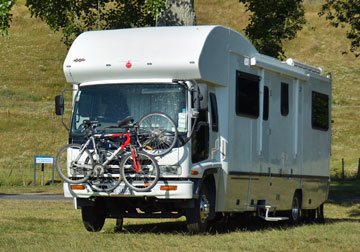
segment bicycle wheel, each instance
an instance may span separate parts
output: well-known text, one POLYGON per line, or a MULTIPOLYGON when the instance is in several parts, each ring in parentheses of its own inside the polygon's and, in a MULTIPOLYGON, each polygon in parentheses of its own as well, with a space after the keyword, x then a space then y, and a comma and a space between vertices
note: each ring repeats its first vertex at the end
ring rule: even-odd
POLYGON ((94 177, 89 179, 88 182, 93 190, 100 192, 110 192, 114 190, 120 183, 121 181, 121 177, 114 177, 110 174, 109 174, 105 177, 94 177))
MULTIPOLYGON (((95 162, 94 168, 94 172, 92 173, 92 177, 89 178, 88 182, 92 189, 99 192, 108 192, 112 191, 119 185, 121 181, 120 170, 120 166, 119 161, 115 161, 110 165, 119 167, 117 169, 113 168, 109 168, 108 166, 105 167, 99 163, 102 163, 102 159, 98 160, 94 152, 91 153, 93 159, 95 162)), ((100 156, 107 156, 106 152, 102 152, 101 150, 98 150, 100 156)))
POLYGON ((56 168, 59 175, 63 180, 69 183, 73 184, 77 184, 86 182, 89 178, 92 173, 94 165, 94 161, 90 152, 86 149, 82 152, 80 152, 82 146, 78 144, 68 144, 60 149, 56 157, 56 168))
POLYGON ((150 154, 155 156, 159 156, 164 155, 170 152, 174 147, 177 141, 178 134, 177 127, 174 121, 167 115, 164 113, 157 112, 153 113, 150 113, 141 118, 138 123, 137 134, 137 140, 141 148, 146 152, 150 154))
POLYGON ((159 178, 160 170, 158 165, 154 158, 150 155, 142 151, 138 151, 137 153, 128 153, 122 156, 121 166, 121 175, 122 179, 129 188, 135 191, 142 192, 148 191, 152 189, 156 184, 159 178))

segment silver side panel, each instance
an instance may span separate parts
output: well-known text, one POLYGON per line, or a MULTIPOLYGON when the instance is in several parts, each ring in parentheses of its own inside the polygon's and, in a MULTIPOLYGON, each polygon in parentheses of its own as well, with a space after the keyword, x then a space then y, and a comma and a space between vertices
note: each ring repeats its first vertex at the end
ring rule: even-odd
POLYGON ((264 201, 269 205, 273 205, 277 206, 277 210, 287 210, 291 209, 292 199, 296 190, 300 189, 302 193, 302 209, 314 209, 320 206, 323 202, 327 200, 329 185, 329 179, 325 177, 321 178, 274 177, 254 175, 230 175, 228 178, 225 197, 224 201, 225 203, 223 211, 251 211, 256 210, 256 205, 258 201, 264 201))

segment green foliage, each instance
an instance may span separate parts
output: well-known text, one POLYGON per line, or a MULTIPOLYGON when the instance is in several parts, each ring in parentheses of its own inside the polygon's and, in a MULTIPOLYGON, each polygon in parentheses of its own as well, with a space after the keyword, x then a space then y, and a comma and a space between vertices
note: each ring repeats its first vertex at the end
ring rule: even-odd
POLYGON ((160 13, 161 11, 165 9, 165 5, 166 1, 164 0, 145 0, 146 8, 148 12, 152 16, 155 21, 156 19, 156 18, 160 13))
POLYGON ((270 0, 266 1, 260 0, 238 0, 245 5, 246 11, 251 12, 250 21, 245 30, 247 36, 261 53, 274 57, 282 59, 286 56, 283 50, 283 41, 294 39, 296 36, 297 31, 301 30, 306 21, 305 22, 303 0, 270 0))
POLYGON ((15 2, 14 0, 0 0, 0 32, 2 36, 6 36, 8 33, 8 28, 9 28, 12 17, 12 15, 13 14, 9 13, 11 9, 15 2))
POLYGON ((334 27, 338 27, 340 25, 343 29, 346 25, 350 25, 350 30, 346 32, 347 37, 351 42, 350 51, 354 53, 356 57, 360 56, 360 0, 326 0, 326 2, 319 13, 320 17, 321 16, 325 15, 327 20, 330 20, 330 22, 334 27))
POLYGON ((47 23, 52 30, 57 31, 62 31, 63 35, 62 41, 69 47, 73 40, 81 33, 85 31, 97 29, 113 29, 120 28, 141 27, 155 24, 153 15, 157 13, 161 1, 131 0, 101 0, 97 1, 91 0, 27 0, 26 5, 29 9, 32 16, 38 17, 47 23))

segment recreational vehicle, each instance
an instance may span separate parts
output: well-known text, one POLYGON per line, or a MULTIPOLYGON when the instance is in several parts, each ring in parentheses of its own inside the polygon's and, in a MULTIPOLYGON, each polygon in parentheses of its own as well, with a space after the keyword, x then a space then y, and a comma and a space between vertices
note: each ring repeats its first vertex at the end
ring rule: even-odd
MULTIPOLYGON (((73 85, 73 108, 68 143, 85 143, 84 133, 79 129, 84 120, 96 120, 104 125, 115 124, 127 116, 132 116, 136 121, 149 112, 161 112, 170 116, 176 124, 178 133, 176 146, 168 153, 155 158, 160 170, 160 176, 155 186, 150 190, 140 192, 127 187, 123 181, 111 191, 95 190, 88 182, 74 184, 63 182, 64 195, 74 199, 75 209, 81 209, 84 225, 88 231, 100 231, 106 218, 116 218, 120 226, 124 218, 171 218, 186 217, 187 227, 191 232, 204 232, 210 223, 220 217, 240 213, 251 213, 267 221, 287 220, 296 223, 302 218, 314 220, 323 218, 323 205, 328 197, 330 177, 329 168, 331 149, 331 75, 323 76, 322 69, 290 59, 283 62, 260 53, 244 36, 233 30, 220 26, 188 26, 184 27, 154 27, 85 32, 76 38, 69 51, 63 66, 67 82, 73 85), (118 112, 110 113, 116 107, 118 112)), ((56 106, 58 114, 63 114, 63 98, 59 95, 56 106)))

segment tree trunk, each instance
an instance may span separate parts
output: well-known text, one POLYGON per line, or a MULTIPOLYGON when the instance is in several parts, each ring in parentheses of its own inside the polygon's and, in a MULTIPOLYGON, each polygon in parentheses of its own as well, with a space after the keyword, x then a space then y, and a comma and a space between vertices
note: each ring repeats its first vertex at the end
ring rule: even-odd
POLYGON ((156 26, 183 26, 196 25, 196 17, 194 9, 194 0, 166 0, 165 10, 161 12, 158 16, 156 20, 156 26))

